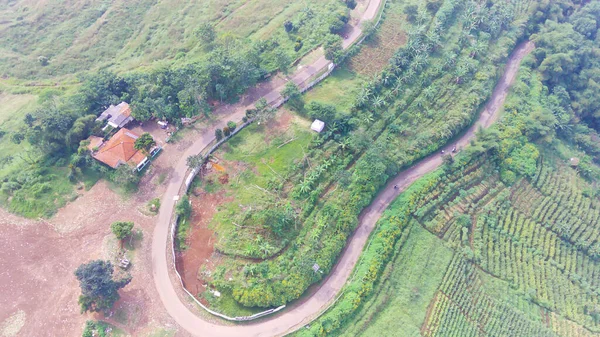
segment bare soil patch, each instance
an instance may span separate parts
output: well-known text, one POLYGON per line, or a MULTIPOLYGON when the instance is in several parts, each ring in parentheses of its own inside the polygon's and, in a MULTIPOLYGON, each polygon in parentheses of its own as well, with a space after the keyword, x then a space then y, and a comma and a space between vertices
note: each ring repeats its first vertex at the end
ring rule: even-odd
POLYGON ((89 191, 59 211, 55 217, 49 220, 29 220, 18 217, 0 209, 0 246, 2 250, 0 256, 0 323, 10 321, 19 312, 18 319, 11 324, 11 331, 18 329, 16 336, 80 336, 86 319, 105 319, 131 335, 136 336, 147 335, 159 327, 177 328, 164 309, 152 285, 151 252, 151 239, 155 219, 137 211, 147 200, 140 202, 136 197, 124 198, 109 189, 106 182, 100 181, 89 191), (129 270, 134 280, 120 292, 121 298, 115 305, 111 317, 104 318, 99 314, 81 314, 77 300, 80 293, 78 282, 73 273, 80 264, 96 259, 111 259, 117 254, 113 251, 118 245, 104 245, 105 241, 116 241, 110 231, 110 223, 117 220, 135 221, 135 229, 141 230, 141 239, 134 244, 135 249, 128 252, 132 264, 129 270), (146 330, 146 335, 138 332, 146 330))
POLYGON ((188 248, 184 251, 177 254, 177 268, 183 279, 186 289, 195 295, 201 294, 206 290, 205 286, 207 283, 204 278, 214 269, 215 265, 213 254, 215 253, 214 246, 216 239, 214 232, 209 227, 210 222, 217 211, 218 206, 233 199, 232 197, 226 197, 225 192, 222 190, 216 193, 207 193, 203 191, 191 196, 192 205, 191 230, 187 240, 188 248))

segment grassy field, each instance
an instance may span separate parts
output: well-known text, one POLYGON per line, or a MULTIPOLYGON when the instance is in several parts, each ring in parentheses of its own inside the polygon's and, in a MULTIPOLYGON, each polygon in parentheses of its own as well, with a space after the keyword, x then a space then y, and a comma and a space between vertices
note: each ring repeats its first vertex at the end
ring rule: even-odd
POLYGON ((272 39, 278 41, 283 50, 292 56, 296 35, 304 38, 304 48, 298 51, 298 55, 320 43, 318 36, 324 28, 321 15, 343 6, 338 2, 307 1, 300 3, 289 0, 277 1, 275 6, 273 0, 245 0, 189 1, 168 0, 158 2, 146 0, 124 1, 109 1, 101 0, 36 1, 0 2, 0 74, 23 78, 42 78, 62 76, 107 67, 120 72, 137 68, 176 62, 188 62, 202 57, 206 49, 194 34, 200 23, 207 22, 214 25, 217 33, 223 37, 248 38, 255 41, 272 39), (290 38, 284 31, 283 22, 297 17, 302 10, 310 7, 315 20, 305 20, 307 24, 290 38), (48 66, 43 66, 39 60, 40 56, 48 58, 48 66))
POLYGON ((305 94, 305 99, 309 102, 314 101, 327 104, 335 105, 341 111, 349 111, 352 106, 353 100, 352 98, 358 95, 362 88, 365 81, 365 79, 353 72, 345 66, 337 69, 326 79, 317 85, 305 94))
POLYGON ((376 294, 369 302, 365 303, 364 308, 359 315, 360 319, 354 320, 339 336, 391 336, 399 331, 403 331, 403 336, 420 336, 421 323, 425 318, 430 299, 434 296, 454 253, 451 249, 444 245, 441 240, 415 223, 405 230, 410 233, 405 243, 398 247, 399 251, 390 266, 385 272, 385 280, 376 286, 376 294))
POLYGON ((277 194, 270 192, 271 186, 281 184, 297 162, 303 157, 303 153, 314 136, 310 128, 310 122, 287 111, 279 112, 279 121, 274 120, 265 125, 252 124, 233 138, 213 155, 220 160, 210 174, 197 181, 206 193, 225 193, 225 197, 233 200, 220 206, 218 211, 211 223, 211 227, 215 232, 218 240, 214 248, 227 255, 257 258, 265 258, 278 253, 289 241, 288 237, 295 232, 295 225, 289 226, 281 235, 276 237, 267 229, 269 225, 268 221, 262 225, 261 219, 253 218, 250 214, 270 206, 284 207, 279 203, 277 194))

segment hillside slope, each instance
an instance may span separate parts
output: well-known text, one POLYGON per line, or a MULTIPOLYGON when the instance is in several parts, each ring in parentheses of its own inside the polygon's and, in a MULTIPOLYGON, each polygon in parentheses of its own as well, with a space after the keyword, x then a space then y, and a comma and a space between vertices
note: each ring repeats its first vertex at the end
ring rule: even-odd
POLYGON ((273 38, 292 54, 294 41, 286 36, 283 26, 284 21, 299 19, 300 11, 312 13, 305 30, 297 33, 306 40, 298 55, 320 42, 316 35, 323 32, 321 25, 329 14, 344 7, 341 1, 304 1, 300 3, 289 0, 219 0, 215 1, 171 0, 162 1, 150 0, 68 0, 64 1, 54 0, 0 1, 0 75, 32 79, 57 76, 108 67, 114 70, 129 70, 161 60, 188 62, 204 55, 206 47, 194 32, 203 24, 208 23, 215 27, 216 33, 227 38, 250 38, 254 40, 265 40, 273 38), (48 59, 48 65, 42 65, 43 58, 48 59))

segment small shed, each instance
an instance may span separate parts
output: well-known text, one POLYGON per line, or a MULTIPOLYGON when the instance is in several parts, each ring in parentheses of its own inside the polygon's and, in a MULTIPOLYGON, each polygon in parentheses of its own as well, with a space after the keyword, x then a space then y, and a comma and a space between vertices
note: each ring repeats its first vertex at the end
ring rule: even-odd
POLYGON ((579 165, 580 159, 576 157, 572 157, 571 159, 570 157, 569 163, 571 167, 577 167, 579 165))
POLYGON ((323 121, 316 119, 315 119, 311 126, 311 130, 312 130, 318 133, 322 132, 325 126, 325 124, 323 121))

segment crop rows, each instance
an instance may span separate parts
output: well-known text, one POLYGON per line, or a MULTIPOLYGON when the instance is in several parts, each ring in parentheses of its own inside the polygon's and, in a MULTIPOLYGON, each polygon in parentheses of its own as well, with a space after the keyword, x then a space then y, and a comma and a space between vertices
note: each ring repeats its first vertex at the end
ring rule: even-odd
POLYGON ((583 195, 572 175, 568 174, 558 174, 554 172, 550 172, 546 165, 539 165, 542 167, 532 185, 524 180, 513 192, 511 199, 513 205, 521 210, 537 222, 545 225, 569 242, 586 251, 600 238, 600 232, 598 225, 600 218, 600 203, 583 195))
POLYGON ((549 313, 549 322, 554 332, 561 336, 568 337, 592 337, 598 335, 591 332, 584 327, 576 323, 563 318, 558 315, 554 313, 549 313))
POLYGON ((510 208, 499 212, 498 217, 486 217, 478 226, 476 240, 478 241, 476 254, 480 260, 481 267, 493 275, 509 282, 516 288, 523 292, 527 298, 544 307, 558 311, 564 316, 578 322, 584 322, 588 319, 585 314, 585 306, 592 306, 598 302, 598 295, 594 287, 589 286, 591 281, 594 286, 599 271, 597 263, 567 244, 561 242, 554 233, 524 217, 521 212, 510 208), (531 233, 521 237, 521 233, 531 233))
POLYGON ((420 221, 427 221, 428 219, 435 218, 443 213, 444 205, 451 203, 457 198, 464 189, 468 189, 479 184, 487 176, 487 168, 476 163, 466 170, 464 174, 452 174, 446 177, 429 193, 429 197, 425 198, 417 205, 418 211, 414 213, 420 221))
POLYGON ((430 306, 430 313, 421 330, 424 336, 545 336, 556 336, 540 323, 541 319, 539 315, 526 314, 526 312, 536 312, 528 302, 521 300, 518 306, 523 307, 526 311, 521 311, 487 294, 486 289, 483 285, 475 267, 457 254, 450 265, 439 289, 430 306))

